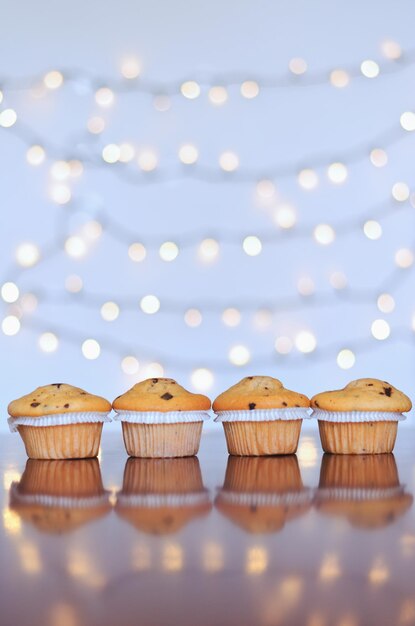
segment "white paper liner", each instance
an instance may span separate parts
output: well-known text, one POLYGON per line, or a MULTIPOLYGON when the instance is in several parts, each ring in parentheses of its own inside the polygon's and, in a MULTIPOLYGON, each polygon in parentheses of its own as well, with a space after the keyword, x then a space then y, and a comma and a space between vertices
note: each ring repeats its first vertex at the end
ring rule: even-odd
POLYGON ((320 409, 314 409, 310 417, 323 421, 345 423, 356 423, 382 421, 402 421, 406 419, 406 416, 401 413, 396 412, 376 411, 327 411, 320 409))
POLYGON ((377 500, 381 500, 395 497, 402 494, 404 491, 404 486, 399 485, 399 486, 381 489, 351 488, 342 487, 324 488, 317 489, 316 498, 323 500, 356 501, 377 500))
POLYGON ((114 420, 132 423, 151 424, 162 424, 185 423, 198 422, 208 420, 210 416, 206 411, 172 411, 168 412, 154 411, 117 411, 114 416, 114 420))
POLYGON ((15 432, 18 430, 17 426, 29 426, 42 427, 66 425, 86 423, 97 423, 110 422, 111 420, 109 413, 101 412, 67 412, 69 413, 53 414, 36 417, 25 416, 17 417, 10 417, 8 420, 9 427, 11 432, 15 432))
POLYGON ((283 420, 287 421, 305 419, 310 419, 309 409, 304 407, 292 407, 294 408, 274 409, 235 410, 217 411, 217 416, 214 421, 216 422, 237 421, 245 422, 274 421, 283 420))
POLYGON ((172 493, 164 494, 120 494, 117 497, 117 504, 126 507, 145 507, 150 508, 171 507, 194 506, 209 502, 209 493, 206 491, 183 494, 172 493))
POLYGON ((99 496, 84 497, 80 498, 76 497, 56 496, 45 494, 21 494, 18 490, 18 483, 13 483, 10 490, 11 498, 23 504, 29 504, 38 505, 46 507, 65 508, 91 508, 103 505, 109 503, 110 492, 106 492, 99 496))
POLYGON ((301 491, 295 492, 285 492, 277 493, 257 492, 247 493, 222 490, 218 491, 220 499, 230 504, 244 506, 292 506, 310 503, 313 499, 313 490, 306 488, 301 491))

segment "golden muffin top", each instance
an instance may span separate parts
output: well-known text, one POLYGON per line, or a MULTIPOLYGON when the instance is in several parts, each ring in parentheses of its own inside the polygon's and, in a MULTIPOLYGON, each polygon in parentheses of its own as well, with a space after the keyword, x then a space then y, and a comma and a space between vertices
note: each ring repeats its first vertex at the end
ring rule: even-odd
POLYGON ((352 381, 342 389, 338 390, 323 392, 313 396, 311 399, 311 405, 313 408, 331 411, 369 411, 402 412, 409 411, 412 407, 411 399, 389 383, 385 381, 372 378, 363 378, 352 381))
POLYGON ((108 413, 111 409, 111 404, 104 398, 87 392, 80 388, 64 383, 56 383, 39 387, 30 393, 24 396, 11 402, 8 406, 8 412, 11 417, 40 417, 46 415, 75 412, 99 412, 108 413))
POLYGON ((180 385, 175 380, 168 378, 151 378, 138 383, 125 393, 117 397, 114 401, 112 407, 117 411, 125 410, 132 411, 155 411, 159 412, 182 411, 205 411, 209 410, 211 406, 211 402, 209 398, 203 395, 190 392, 180 385))
POLYGON ((308 397, 302 394, 286 389, 278 379, 268 376, 248 376, 243 379, 218 396, 213 403, 213 411, 242 410, 268 409, 302 407, 307 408, 311 405, 308 397))

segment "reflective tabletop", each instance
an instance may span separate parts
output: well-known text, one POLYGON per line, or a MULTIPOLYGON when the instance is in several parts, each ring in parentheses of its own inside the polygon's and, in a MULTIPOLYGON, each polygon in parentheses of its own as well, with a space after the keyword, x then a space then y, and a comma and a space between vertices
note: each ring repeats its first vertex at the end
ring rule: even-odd
POLYGON ((323 456, 316 432, 304 430, 297 455, 265 458, 228 458, 222 431, 204 433, 198 458, 159 460, 127 459, 120 434, 104 433, 99 459, 76 461, 27 461, 20 438, 6 434, 0 440, 0 467, 3 480, 1 546, 1 626, 87 626, 91 625, 144 626, 260 625, 355 626, 415 624, 415 518, 413 505, 415 430, 401 428, 394 454, 371 456, 323 456))

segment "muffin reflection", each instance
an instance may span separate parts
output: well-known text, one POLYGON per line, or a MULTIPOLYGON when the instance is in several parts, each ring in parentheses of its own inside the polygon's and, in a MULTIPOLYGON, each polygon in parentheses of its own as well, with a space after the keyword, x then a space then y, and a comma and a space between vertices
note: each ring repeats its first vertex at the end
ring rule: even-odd
POLYGON ((139 530, 149 534, 162 535, 176 533, 194 519, 206 515, 211 509, 211 505, 208 491, 204 487, 198 459, 193 458, 155 459, 129 458, 125 466, 122 490, 118 494, 117 498, 116 511, 118 515, 139 530))
POLYGON ((242 529, 250 533, 272 533, 280 530, 284 527, 285 523, 305 514, 311 507, 312 493, 310 489, 303 486, 297 457, 293 455, 284 457, 229 457, 223 487, 219 490, 215 503, 216 508, 226 517, 242 529))
POLYGON ((22 520, 31 523, 42 532, 56 534, 68 532, 102 517, 110 511, 109 493, 104 489, 98 460, 94 458, 81 460, 28 460, 20 481, 12 484, 10 490, 10 508, 18 514, 22 520))
POLYGON ((319 485, 316 495, 315 502, 316 508, 325 515, 344 517, 353 527, 372 529, 381 528, 391 524, 411 507, 413 500, 412 495, 406 492, 404 486, 400 484, 398 472, 394 456, 390 453, 379 455, 334 455, 324 454, 322 461, 319 485))

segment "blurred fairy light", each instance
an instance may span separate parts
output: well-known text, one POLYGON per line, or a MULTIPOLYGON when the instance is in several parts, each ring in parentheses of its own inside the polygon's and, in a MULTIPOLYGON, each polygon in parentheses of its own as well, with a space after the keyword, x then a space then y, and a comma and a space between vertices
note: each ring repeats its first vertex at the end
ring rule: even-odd
POLYGON ((179 159, 182 163, 187 165, 191 165, 195 164, 198 158, 198 151, 196 147, 192 144, 185 144, 180 147, 178 154, 179 159))
POLYGON ((375 61, 371 60, 364 60, 361 64, 360 68, 361 70, 362 75, 366 77, 367 78, 376 78, 379 74, 380 70, 379 66, 375 61))
POLYGON ((234 365, 239 366, 244 366, 249 362, 251 357, 250 352, 246 346, 238 344, 233 346, 229 351, 228 357, 230 362, 234 365))
POLYGON ((387 293, 384 293, 379 295, 377 299, 377 306, 379 310, 383 313, 391 313, 395 308, 395 301, 392 295, 391 295, 387 293))
POLYGON ((349 369, 353 367, 355 363, 355 355, 352 350, 348 349, 343 349, 338 352, 337 358, 337 362, 338 366, 342 369, 349 369))
POLYGON ((312 190, 316 188, 318 184, 318 175, 313 169, 309 168, 305 168, 299 172, 297 177, 298 183, 303 189, 308 190, 312 190))
POLYGON ((95 100, 97 104, 101 107, 106 108, 110 107, 114 103, 115 97, 114 92, 108 87, 100 87, 95 93, 95 100))
POLYGON ((71 173, 71 169, 69 163, 63 160, 59 160, 54 162, 50 169, 50 174, 55 180, 62 181, 68 178, 71 173))
POLYGON ((334 69, 330 74, 330 82, 334 87, 339 88, 344 88, 349 84, 350 80, 350 76, 345 70, 339 69, 334 69))
POLYGON ((255 81, 251 80, 247 80, 242 83, 240 90, 242 96, 247 99, 252 99, 258 96, 260 89, 259 84, 255 81))
POLYGON ((330 181, 335 184, 341 184, 345 182, 348 176, 348 171, 346 166, 342 163, 338 162, 333 162, 335 163, 330 164, 327 170, 327 175, 330 181))
POLYGON ((184 559, 183 548, 177 543, 170 542, 165 544, 163 548, 162 563, 163 570, 169 572, 173 572, 182 571, 184 564, 184 559))
POLYGON ((205 238, 200 244, 198 248, 198 256, 200 260, 206 263, 212 263, 218 258, 220 249, 219 244, 215 239, 209 238, 205 238))
POLYGON ((192 371, 191 378, 191 382, 194 388, 198 391, 205 392, 212 388, 214 382, 214 378, 213 374, 210 369, 204 368, 198 368, 192 371))
POLYGON ((328 224, 319 224, 314 228, 313 235, 316 242, 321 245, 330 245, 335 239, 335 232, 332 226, 328 224))
POLYGON ((185 312, 184 316, 184 320, 187 326, 194 328, 199 327, 202 322, 202 316, 201 311, 195 308, 190 308, 185 312))
POLYGON ((2 330, 4 334, 8 336, 12 336, 16 335, 19 331, 21 326, 20 321, 18 317, 14 315, 7 315, 2 321, 2 330))
POLYGON ((99 134, 103 132, 105 128, 105 121, 102 117, 98 116, 94 116, 90 118, 89 119, 87 123, 87 128, 90 133, 95 134, 99 134))
POLYGON ((295 338, 295 345, 298 351, 303 352, 301 353, 307 354, 312 352, 316 349, 317 343, 316 338, 312 332, 305 330, 298 333, 295 338))
POLYGON ((129 80, 135 79, 139 76, 141 69, 140 65, 137 59, 133 57, 128 57, 122 60, 120 71, 123 77, 129 80))
POLYGON ((234 152, 230 151, 225 151, 220 155, 219 160, 219 164, 222 170, 226 172, 232 172, 236 170, 239 166, 239 157, 234 152))
POLYGON ((101 317, 106 321, 110 322, 115 321, 119 317, 120 311, 119 307, 116 303, 112 301, 108 301, 103 304, 100 309, 101 317))
POLYGON ((5 303, 13 303, 17 301, 19 297, 19 288, 15 283, 11 282, 5 282, 1 288, 1 296, 5 303))
POLYGON ((343 272, 339 271, 334 271, 329 275, 329 280, 330 284, 334 289, 339 290, 343 289, 347 287, 347 278, 345 274, 343 272))
POLYGON ((387 165, 388 161, 388 157, 386 152, 382 149, 378 148, 374 148, 370 153, 370 160, 372 164, 376 167, 383 167, 387 165))
POLYGON ((276 193, 276 189, 275 185, 271 180, 267 179, 263 179, 258 181, 256 185, 256 189, 257 193, 261 198, 265 199, 269 199, 273 197, 276 193))
POLYGON ((371 332, 374 338, 378 340, 383 340, 387 339, 390 335, 390 327, 387 321, 383 319, 377 319, 372 322, 371 328, 371 332))
POLYGON ((120 147, 116 144, 111 143, 105 146, 102 151, 102 157, 105 162, 111 164, 116 163, 120 158, 120 147))
POLYGON ((100 355, 101 350, 100 345, 95 339, 86 339, 82 344, 81 348, 83 356, 89 360, 93 360, 97 359, 100 355))
POLYGON ((3 99, 3 93, 0 89, 0 104, 2 103, 3 99))
POLYGON ((298 293, 302 296, 310 296, 314 293, 315 289, 315 284, 313 280, 310 276, 301 276, 297 282, 297 287, 298 293))
POLYGON ((29 242, 26 242, 19 244, 16 250, 16 260, 19 265, 26 268, 34 266, 38 262, 40 258, 40 251, 37 245, 33 243, 29 242))
POLYGON ((295 226, 297 219, 295 208, 291 205, 287 203, 282 203, 276 207, 273 217, 276 224, 281 228, 285 229, 289 229, 295 226))
POLYGON ((280 336, 276 338, 274 346, 277 353, 285 355, 288 354, 292 351, 293 347, 293 343, 291 339, 289 337, 285 336, 280 336))
POLYGON ((31 293, 27 293, 22 295, 19 301, 20 306, 22 311, 25 313, 31 313, 35 311, 38 305, 38 301, 37 297, 33 294, 31 293))
POLYGON ((380 559, 376 559, 368 573, 368 577, 369 581, 372 585, 377 586, 383 584, 389 580, 390 576, 390 572, 383 560, 379 558, 380 559))
POLYGON ((98 239, 102 235, 103 229, 102 224, 96 220, 89 220, 82 226, 81 230, 82 234, 86 239, 90 241, 94 241, 98 239))
POLYGON ((136 357, 130 355, 125 357, 124 357, 121 362, 121 368, 124 373, 128 375, 132 375, 136 374, 139 370, 139 362, 136 357))
POLYGON ((267 309, 263 308, 256 311, 253 316, 253 320, 252 324, 255 330, 262 332, 266 331, 272 326, 273 318, 272 312, 267 309))
POLYGON ((171 107, 171 99, 166 95, 158 95, 154 97, 153 104, 155 109, 160 112, 164 112, 168 111, 171 107))
POLYGON ((249 256, 256 256, 260 254, 262 250, 262 244, 260 239, 256 236, 247 236, 243 241, 242 247, 245 253, 249 256))
POLYGON ((268 564, 268 553, 266 549, 260 546, 254 546, 247 549, 245 565, 245 570, 246 574, 251 575, 259 575, 266 571, 268 564))
POLYGON ((412 266, 414 262, 414 254, 410 249, 406 248, 401 248, 396 251, 395 256, 395 264, 402 269, 406 269, 412 266))
POLYGON ((67 204, 71 199, 71 190, 67 184, 61 183, 57 183, 50 186, 50 196, 53 202, 62 205, 67 204))
POLYGON ((303 58, 295 57, 296 58, 292 58, 289 62, 289 69, 291 73, 298 76, 303 74, 307 71, 307 67, 308 67, 306 62, 303 58))
POLYGON ((119 146, 119 161, 123 163, 127 163, 133 160, 135 156, 135 150, 134 146, 127 142, 122 142, 119 146))
POLYGON ((222 314, 222 320, 225 325, 229 327, 235 327, 239 325, 241 321, 241 314, 239 310, 235 308, 230 307, 225 309, 222 314))
POLYGON ((79 276, 75 274, 70 274, 72 275, 67 276, 65 280, 65 288, 68 292, 73 293, 78 293, 82 290, 83 286, 83 282, 80 276, 79 276))
POLYGON ((403 182, 398 182, 393 185, 392 190, 392 195, 395 200, 399 202, 403 202, 409 199, 410 194, 410 190, 407 184, 403 182))
POLYGON ((8 108, 0 112, 0 124, 3 128, 7 128, 11 127, 15 124, 17 120, 17 115, 13 108, 8 108))
POLYGON ((135 262, 142 262, 146 257, 146 249, 144 245, 140 243, 137 242, 130 245, 128 250, 128 254, 130 259, 135 262))
POLYGON ((224 104, 228 99, 228 93, 226 88, 222 86, 214 86, 209 89, 208 96, 210 102, 216 106, 220 106, 224 104))
POLYGON ((382 228, 379 222, 373 220, 369 220, 365 222, 363 227, 363 231, 366 237, 371 240, 378 240, 382 235, 382 228))
POLYGON ((164 370, 163 365, 157 362, 151 362, 147 364, 146 364, 143 369, 143 379, 148 378, 158 377, 162 377, 164 374, 164 370))
POLYGON ((67 254, 71 257, 75 259, 80 259, 86 255, 88 251, 87 245, 83 238, 78 235, 72 235, 66 239, 64 246, 67 254))
POLYGON ((324 557, 320 567, 319 576, 320 580, 325 582, 329 582, 334 580, 338 578, 342 575, 342 571, 339 563, 339 559, 337 553, 327 553, 324 557))
POLYGON ((51 90, 55 90, 62 86, 64 78, 61 72, 57 70, 52 70, 45 75, 43 79, 44 84, 47 88, 51 90))
POLYGON ((210 573, 214 573, 222 570, 224 566, 224 551, 222 545, 218 543, 211 541, 207 541, 203 546, 202 562, 203 570, 210 573))
POLYGON ((391 40, 384 40, 381 45, 381 51, 384 57, 390 60, 398 60, 402 55, 402 49, 399 43, 395 41, 391 40))
POLYGON ((45 151, 43 147, 39 145, 33 145, 27 149, 26 155, 26 159, 29 164, 33 166, 39 166, 44 162, 46 155, 45 151))
POLYGON ((400 123, 403 129, 407 131, 411 132, 415 130, 415 113, 411 111, 408 111, 403 113, 400 117, 400 123))
POLYGON ((195 99, 200 96, 201 90, 199 84, 195 81, 190 80, 185 82, 181 84, 180 90, 183 96, 188 99, 195 99))
POLYGON ((166 262, 170 262, 176 259, 179 253, 179 248, 174 242, 168 241, 163 243, 162 243, 159 249, 159 255, 162 260, 166 262))
POLYGON ((140 303, 140 307, 143 312, 147 314, 154 314, 158 312, 160 308, 160 302, 158 298, 154 295, 146 295, 141 299, 140 303))
POLYGON ((158 159, 157 155, 153 150, 149 149, 145 149, 140 152, 138 156, 137 162, 140 169, 145 172, 150 172, 154 171, 157 167, 158 163, 158 159))
POLYGON ((40 335, 38 342, 39 347, 43 352, 48 353, 52 353, 56 351, 58 347, 59 343, 58 337, 54 333, 50 332, 45 332, 40 335))

